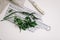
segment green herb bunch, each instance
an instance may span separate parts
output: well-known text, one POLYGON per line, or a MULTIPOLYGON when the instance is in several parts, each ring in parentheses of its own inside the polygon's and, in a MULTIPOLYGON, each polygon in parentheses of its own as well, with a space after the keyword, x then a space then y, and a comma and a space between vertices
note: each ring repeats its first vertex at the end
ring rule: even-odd
POLYGON ((18 11, 12 12, 14 10, 12 9, 8 11, 9 14, 10 12, 10 14, 4 17, 3 20, 7 20, 9 17, 10 16, 16 13, 20 13, 26 16, 24 19, 18 18, 19 17, 15 15, 13 18, 14 18, 14 24, 16 24, 19 28, 21 30, 25 30, 33 27, 34 28, 37 24, 35 19, 39 19, 33 15, 36 13, 23 12, 18 11))

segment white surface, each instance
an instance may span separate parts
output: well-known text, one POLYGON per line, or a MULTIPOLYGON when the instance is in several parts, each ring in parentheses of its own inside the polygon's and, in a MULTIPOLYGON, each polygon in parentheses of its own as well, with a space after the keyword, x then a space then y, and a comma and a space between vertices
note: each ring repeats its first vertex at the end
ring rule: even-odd
MULTIPOLYGON (((44 22, 45 23, 49 25, 51 25, 51 31, 47 31, 40 29, 39 31, 39 29, 32 33, 32 32, 25 31, 19 32, 19 30, 16 26, 15 28, 15 25, 10 23, 11 22, 3 21, 5 22, 0 22, 0 39, 3 40, 60 40, 60 10, 59 12, 60 8, 60 3, 59 5, 60 1, 60 0, 37 0, 35 1, 39 3, 38 4, 42 7, 40 8, 44 8, 42 9, 44 10, 46 14, 42 17, 44 22)), ((32 10, 32 7, 34 11, 34 8, 30 5, 32 4, 28 3, 28 1, 24 4, 27 4, 24 6, 31 8, 32 10), (28 4, 29 4, 29 5, 28 6, 28 4)), ((0 19, 2 17, 1 15, 0 19)))

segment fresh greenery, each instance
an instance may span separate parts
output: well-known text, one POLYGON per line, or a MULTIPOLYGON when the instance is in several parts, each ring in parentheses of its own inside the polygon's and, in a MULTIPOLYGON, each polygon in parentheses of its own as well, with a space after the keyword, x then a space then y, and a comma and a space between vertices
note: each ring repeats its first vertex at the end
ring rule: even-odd
POLYGON ((23 20, 19 18, 18 19, 16 15, 14 18, 14 24, 15 22, 16 26, 17 24, 20 29, 21 31, 21 29, 25 30, 31 27, 35 27, 37 25, 36 21, 31 21, 30 17, 25 17, 25 19, 23 20))
POLYGON ((26 16, 24 19, 18 18, 19 17, 15 15, 14 18, 14 24, 16 24, 18 26, 20 30, 25 30, 29 28, 35 27, 37 24, 35 19, 39 19, 32 14, 36 14, 35 13, 23 12, 18 11, 12 12, 14 10, 12 9, 7 12, 10 13, 10 14, 3 18, 3 20, 7 20, 9 17, 10 16, 16 13, 20 13, 26 16))

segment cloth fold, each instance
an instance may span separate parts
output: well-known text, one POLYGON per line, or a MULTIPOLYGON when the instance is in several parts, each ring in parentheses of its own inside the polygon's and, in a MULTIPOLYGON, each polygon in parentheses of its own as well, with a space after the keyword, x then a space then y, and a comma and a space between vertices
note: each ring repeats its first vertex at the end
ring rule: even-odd
POLYGON ((9 1, 7 0, 0 0, 0 14, 2 11, 2 9, 3 11, 6 6, 7 4, 8 6, 9 1))

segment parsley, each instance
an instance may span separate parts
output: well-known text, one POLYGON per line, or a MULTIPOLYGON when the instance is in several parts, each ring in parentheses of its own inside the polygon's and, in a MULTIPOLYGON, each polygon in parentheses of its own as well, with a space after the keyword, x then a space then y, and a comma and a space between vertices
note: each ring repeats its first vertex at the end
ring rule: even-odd
POLYGON ((10 14, 4 17, 3 20, 7 20, 9 17, 10 16, 16 13, 20 13, 26 16, 24 19, 18 18, 18 16, 14 16, 13 19, 14 17, 14 24, 16 24, 19 28, 21 30, 25 30, 29 28, 35 27, 37 24, 35 19, 39 19, 32 14, 36 14, 35 13, 23 12, 18 11, 12 12, 13 10, 12 9, 8 11, 9 14, 10 12, 10 14), (33 20, 33 21, 32 22, 32 20, 33 20))

